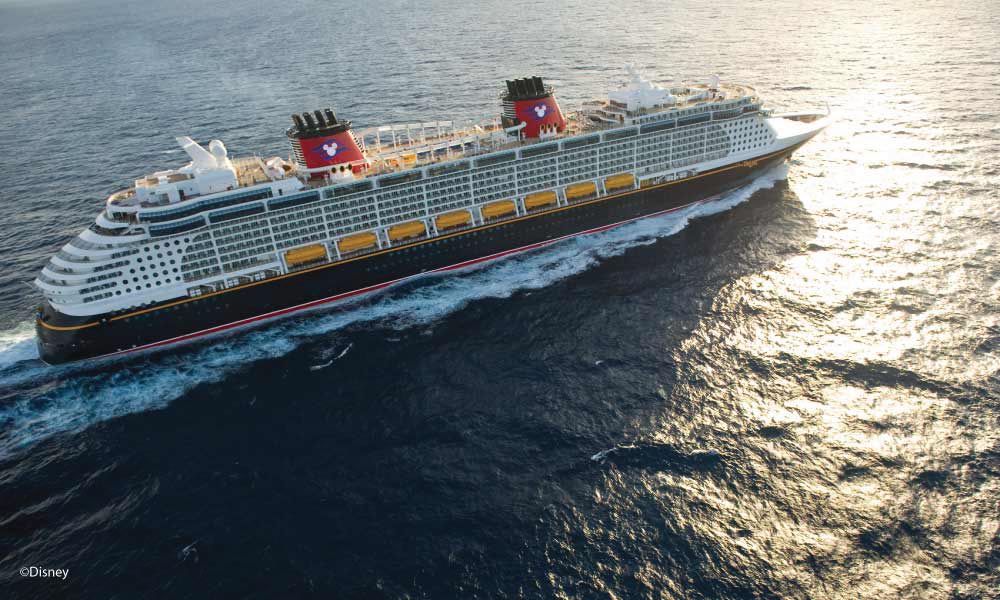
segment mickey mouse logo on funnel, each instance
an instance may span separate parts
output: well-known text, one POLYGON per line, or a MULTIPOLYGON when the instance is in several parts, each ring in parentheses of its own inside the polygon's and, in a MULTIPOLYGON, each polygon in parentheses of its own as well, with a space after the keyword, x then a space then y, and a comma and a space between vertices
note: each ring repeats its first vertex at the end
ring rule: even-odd
POLYGON ((551 86, 545 85, 540 76, 506 81, 506 90, 501 96, 504 106, 502 121, 503 126, 509 128, 523 122, 524 126, 518 134, 526 138, 534 138, 553 135, 564 130, 566 123, 551 86))
POLYGON ((330 140, 330 141, 312 149, 311 153, 315 154, 320 159, 328 161, 332 161, 335 157, 346 149, 345 147, 341 146, 334 140, 330 140))
POLYGON ((351 131, 351 122, 338 119, 331 108, 320 110, 292 115, 293 126, 285 132, 291 144, 292 155, 300 172, 308 173, 311 178, 321 178, 334 173, 358 172, 369 166, 362 147, 351 131))

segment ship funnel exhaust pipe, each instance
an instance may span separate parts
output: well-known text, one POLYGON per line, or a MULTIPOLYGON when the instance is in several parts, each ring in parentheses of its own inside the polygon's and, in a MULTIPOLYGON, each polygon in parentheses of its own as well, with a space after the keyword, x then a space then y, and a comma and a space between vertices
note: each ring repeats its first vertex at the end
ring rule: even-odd
POLYGON ((500 96, 503 104, 502 127, 509 129, 524 123, 520 134, 527 138, 551 137, 565 130, 566 122, 551 87, 547 87, 541 77, 534 76, 513 80, 506 80, 506 93, 500 96))
POLYGON ((299 172, 312 179, 321 179, 331 177, 350 177, 369 168, 370 164, 365 154, 363 144, 351 131, 351 121, 339 121, 332 108, 328 107, 292 115, 294 126, 285 131, 291 145, 292 158, 299 172))

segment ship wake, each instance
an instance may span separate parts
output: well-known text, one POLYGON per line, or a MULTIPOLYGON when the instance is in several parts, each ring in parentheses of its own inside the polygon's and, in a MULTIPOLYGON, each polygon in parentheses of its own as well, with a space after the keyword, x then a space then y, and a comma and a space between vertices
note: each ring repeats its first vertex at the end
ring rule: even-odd
MULTIPOLYGON (((761 175, 747 186, 672 213, 632 222, 608 231, 570 239, 519 256, 469 267, 446 276, 429 275, 409 284, 329 309, 218 339, 153 354, 108 361, 49 367, 38 361, 32 324, 25 323, 0 335, 0 457, 8 456, 52 435, 80 431, 96 423, 135 412, 160 409, 198 385, 218 383, 258 362, 285 356, 303 344, 351 325, 370 323, 381 328, 402 329, 430 324, 478 299, 510 297, 514 293, 538 289, 584 271, 604 259, 622 254, 630 248, 651 243, 682 230, 692 219, 726 211, 788 176, 784 163, 761 175)), ((339 332, 331 342, 339 348, 346 346, 339 332)))

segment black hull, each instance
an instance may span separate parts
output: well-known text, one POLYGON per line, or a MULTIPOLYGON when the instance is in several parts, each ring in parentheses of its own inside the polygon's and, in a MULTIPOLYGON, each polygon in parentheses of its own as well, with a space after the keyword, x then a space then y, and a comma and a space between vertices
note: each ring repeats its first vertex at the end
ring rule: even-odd
POLYGON ((760 172, 788 157, 800 144, 771 155, 710 171, 692 178, 576 204, 484 226, 471 228, 458 234, 425 240, 251 284, 195 298, 170 301, 131 313, 90 317, 71 317, 58 312, 45 302, 36 327, 40 357, 49 365, 162 346, 242 326, 375 289, 415 275, 542 244, 552 240, 683 207, 747 183, 760 172))

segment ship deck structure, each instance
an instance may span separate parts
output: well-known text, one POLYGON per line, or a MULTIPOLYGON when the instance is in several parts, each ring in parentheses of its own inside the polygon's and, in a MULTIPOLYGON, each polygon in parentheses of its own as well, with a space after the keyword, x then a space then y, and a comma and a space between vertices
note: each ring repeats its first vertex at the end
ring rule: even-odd
POLYGON ((828 113, 772 114, 750 86, 722 83, 713 76, 707 83, 668 87, 655 85, 630 68, 628 83, 572 113, 563 113, 552 88, 537 77, 506 81, 498 118, 479 124, 436 121, 372 127, 356 131, 329 108, 295 115, 286 135, 291 145, 290 157, 231 157, 222 141, 213 140, 205 147, 185 136, 176 139, 191 161, 178 168, 156 172, 111 195, 96 220, 49 259, 34 283, 46 298, 36 319, 41 358, 53 363, 146 350, 236 328, 379 289, 425 272, 446 270, 489 260, 686 206, 749 181, 770 165, 782 160, 828 125, 828 113))

